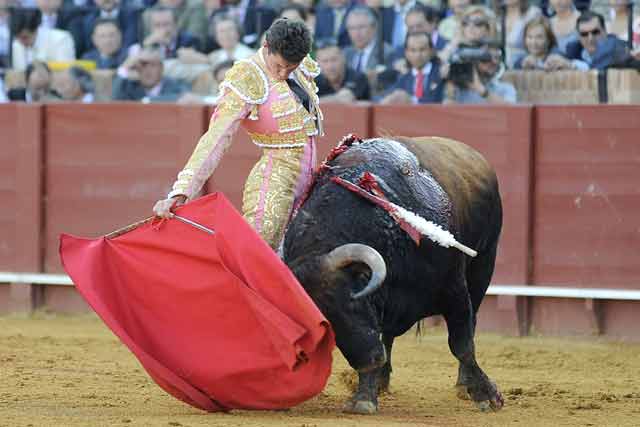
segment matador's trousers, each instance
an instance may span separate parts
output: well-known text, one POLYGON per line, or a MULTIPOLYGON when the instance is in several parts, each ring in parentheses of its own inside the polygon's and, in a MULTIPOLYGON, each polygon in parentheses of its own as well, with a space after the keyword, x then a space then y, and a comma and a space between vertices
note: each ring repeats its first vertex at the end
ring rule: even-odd
POLYGON ((311 136, 308 143, 302 147, 271 149, 265 149, 262 156, 250 173, 244 188, 243 197, 243 216, 273 249, 277 251, 283 238, 295 205, 305 194, 311 185, 316 158, 315 140, 311 136))

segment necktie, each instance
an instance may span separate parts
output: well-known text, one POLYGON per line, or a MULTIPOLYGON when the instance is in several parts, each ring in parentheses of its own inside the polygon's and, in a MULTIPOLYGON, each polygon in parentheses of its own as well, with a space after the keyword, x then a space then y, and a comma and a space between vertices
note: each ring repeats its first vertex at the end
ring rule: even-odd
POLYGON ((286 82, 291 90, 295 93, 300 100, 304 108, 310 113, 310 98, 306 91, 296 82, 290 78, 286 80, 286 82))
POLYGON ((423 90, 424 82, 424 74, 422 70, 419 70, 416 77, 415 91, 415 95, 416 99, 420 100, 422 98, 424 89, 423 90))
POLYGON ((361 71, 362 61, 363 56, 363 52, 358 52, 357 55, 356 61, 355 70, 359 72, 361 71))

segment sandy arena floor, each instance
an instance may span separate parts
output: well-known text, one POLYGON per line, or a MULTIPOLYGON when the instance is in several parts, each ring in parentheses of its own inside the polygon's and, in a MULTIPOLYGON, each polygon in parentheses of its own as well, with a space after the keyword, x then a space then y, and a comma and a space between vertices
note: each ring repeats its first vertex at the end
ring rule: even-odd
POLYGON ((498 384, 505 398, 505 409, 496 413, 482 413, 469 402, 456 399, 453 386, 458 368, 446 345, 446 334, 442 329, 428 330, 420 339, 411 333, 399 339, 394 347, 394 370, 390 394, 381 397, 379 414, 361 417, 341 413, 342 402, 348 397, 348 367, 340 354, 335 354, 334 371, 327 388, 321 395, 289 411, 279 412, 234 411, 228 414, 207 414, 172 398, 152 382, 132 355, 95 316, 64 317, 39 314, 33 317, 0 317, 0 427, 79 426, 292 426, 299 427, 386 426, 640 426, 640 345, 607 342, 597 339, 507 338, 483 333, 476 341, 479 363, 498 384))

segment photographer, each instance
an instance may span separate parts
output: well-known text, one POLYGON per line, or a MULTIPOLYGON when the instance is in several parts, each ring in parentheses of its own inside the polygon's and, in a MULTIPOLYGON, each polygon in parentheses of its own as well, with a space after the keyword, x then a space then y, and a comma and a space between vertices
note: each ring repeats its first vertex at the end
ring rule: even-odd
POLYGON ((501 59, 501 51, 494 43, 483 41, 470 46, 462 45, 450 58, 446 78, 448 82, 445 103, 472 104, 494 104, 517 103, 516 89, 509 83, 500 80, 501 76, 504 71, 504 66, 501 59))

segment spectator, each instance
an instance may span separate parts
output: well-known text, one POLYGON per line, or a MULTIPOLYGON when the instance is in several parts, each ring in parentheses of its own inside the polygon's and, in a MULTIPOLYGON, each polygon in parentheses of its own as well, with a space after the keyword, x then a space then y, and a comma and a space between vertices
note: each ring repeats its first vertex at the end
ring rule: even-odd
POLYGON ((576 24, 580 39, 567 45, 566 59, 562 58, 558 60, 559 66, 566 67, 570 67, 569 62, 576 68, 580 70, 595 69, 601 70, 613 66, 623 64, 628 60, 630 56, 625 42, 621 40, 612 34, 607 34, 603 16, 595 12, 587 11, 582 13, 578 19, 576 24))
POLYGON ((567 45, 572 42, 578 40, 578 35, 576 29, 576 23, 580 14, 575 7, 572 0, 550 0, 550 3, 555 13, 550 19, 552 29, 556 38, 558 44, 558 48, 561 54, 565 55, 567 45))
POLYGON ((7 68, 9 64, 9 54, 10 38, 9 15, 9 8, 10 4, 9 0, 0 0, 0 68, 7 68))
POLYGON ((58 75, 56 79, 57 88, 62 100, 86 103, 92 103, 95 99, 94 95, 95 89, 94 83, 91 74, 82 68, 76 66, 72 66, 58 75))
POLYGON ((191 48, 181 48, 178 52, 178 57, 183 64, 207 64, 214 68, 220 63, 229 60, 233 61, 250 57, 254 52, 254 50, 241 43, 241 28, 238 22, 234 20, 231 16, 223 14, 217 14, 213 20, 212 26, 215 44, 221 47, 207 55, 198 52, 191 48))
POLYGON ((82 22, 82 16, 78 11, 67 8, 63 8, 63 0, 36 0, 36 6, 41 12, 41 29, 56 29, 66 31, 73 37, 75 52, 80 53, 84 52, 85 38, 82 22))
POLYGON ((501 51, 496 43, 481 42, 474 45, 474 47, 484 49, 487 53, 487 57, 481 60, 474 61, 470 68, 471 72, 468 81, 465 75, 464 81, 453 75, 453 70, 450 70, 449 81, 447 85, 446 103, 469 104, 494 104, 517 103, 517 96, 515 88, 510 83, 501 81, 501 76, 504 70, 504 66, 501 60, 501 51))
POLYGON ((25 9, 15 11, 12 17, 11 24, 14 37, 12 44, 12 68, 21 72, 31 63, 36 60, 43 61, 71 61, 75 60, 74 42, 70 34, 64 30, 39 28, 41 21, 41 11, 25 9))
MULTIPOLYGON (((434 9, 428 6, 424 6, 421 4, 416 4, 406 15, 405 23, 409 33, 426 33, 431 35, 432 45, 438 51, 442 50, 447 45, 448 40, 444 39, 438 31, 438 12, 434 9)), ((401 49, 396 49, 393 54, 392 59, 393 68, 401 74, 407 73, 409 69, 405 57, 405 48, 403 45, 401 49)))
POLYGON ((534 5, 530 5, 528 0, 504 0, 505 10, 505 15, 504 20, 506 28, 506 45, 505 47, 507 67, 512 68, 516 58, 521 56, 525 51, 524 29, 526 24, 538 16, 542 16, 542 12, 540 8, 534 5))
POLYGON ((92 41, 95 48, 83 55, 82 59, 94 61, 98 69, 116 69, 123 63, 126 58, 126 51, 122 46, 122 35, 116 21, 111 19, 99 18, 94 24, 92 36, 92 41))
POLYGON ((212 71, 212 75, 213 79, 209 94, 203 95, 191 92, 186 93, 178 99, 178 104, 206 104, 211 105, 216 104, 220 96, 219 90, 219 86, 225 78, 226 73, 233 65, 235 61, 228 60, 218 64, 212 71))
POLYGON ((554 70, 563 69, 557 66, 552 69, 553 64, 558 62, 557 57, 562 58, 557 49, 557 43, 549 22, 547 18, 543 16, 538 16, 527 23, 524 29, 525 47, 525 52, 521 54, 515 59, 513 68, 517 69, 532 70, 546 70, 550 71, 554 70))
POLYGON ((440 22, 438 29, 439 33, 445 38, 451 41, 459 31, 459 24, 465 11, 471 4, 471 0, 449 0, 449 6, 452 13, 440 22))
POLYGON ((13 101, 38 102, 45 102, 59 99, 59 95, 51 90, 51 72, 46 63, 35 61, 28 65, 25 72, 26 87, 12 89, 8 91, 8 98, 13 101))
POLYGON ((162 55, 160 51, 151 49, 144 49, 138 53, 129 57, 119 69, 113 84, 113 100, 141 101, 145 103, 150 102, 175 102, 188 88, 181 82, 168 78, 163 78, 163 70, 162 55))
MULTIPOLYGON (((458 31, 454 37, 446 47, 439 54, 440 58, 446 62, 454 51, 455 52, 461 44, 466 45, 477 43, 482 40, 495 39, 497 32, 497 23, 495 15, 491 10, 483 6, 474 6, 467 7, 462 14, 458 31)), ((446 66, 444 71, 446 72, 446 66)))
POLYGON ((357 71, 350 67, 343 52, 335 42, 327 41, 316 46, 316 58, 320 66, 321 72, 315 79, 318 90, 318 96, 323 100, 329 102, 350 103, 356 100, 369 100, 371 96, 369 84, 368 80, 365 74, 357 71))
POLYGON ((377 23, 376 16, 372 10, 365 6, 357 6, 349 12, 346 21, 347 30, 352 44, 344 49, 347 64, 356 71, 366 74, 371 88, 376 92, 380 89, 378 83, 378 74, 391 64, 391 58, 393 51, 392 47, 388 44, 383 42, 383 46, 380 46, 380 42, 377 36, 377 23))
MULTIPOLYGON (((607 22, 607 29, 610 34, 614 34, 623 41, 628 41, 629 39, 628 23, 629 13, 629 6, 633 0, 609 0, 609 18, 607 22)), ((636 16, 633 20, 632 29, 632 35, 631 33, 634 48, 640 47, 640 16, 636 16)), ((636 11, 638 6, 636 3, 635 9, 636 11)))
POLYGON ((210 18, 210 20, 220 13, 226 14, 231 16, 241 24, 243 36, 242 42, 248 46, 253 47, 257 47, 260 38, 271 25, 277 15, 275 10, 269 7, 263 6, 259 0, 223 0, 223 7, 216 11, 210 18))
POLYGON ((158 0, 158 5, 174 10, 176 18, 176 22, 178 30, 195 36, 199 40, 200 46, 204 46, 204 43, 207 37, 209 22, 206 14, 206 10, 202 0, 158 0))
MULTIPOLYGON (((161 6, 157 6, 149 10, 150 34, 143 40, 143 48, 160 49, 166 59, 177 57, 177 53, 180 48, 192 48, 196 50, 200 50, 200 45, 198 39, 189 33, 177 29, 175 14, 172 9, 161 6)), ((138 48, 134 48, 134 53, 138 48)))
POLYGON ((292 2, 282 8, 278 17, 279 18, 283 17, 284 18, 295 20, 299 20, 306 23, 308 28, 314 33, 315 27, 315 14, 311 13, 311 11, 301 4, 292 2))
POLYGON ((382 104, 413 104, 442 103, 444 94, 444 83, 441 78, 440 61, 436 54, 430 34, 423 32, 410 32, 405 42, 405 55, 410 68, 407 73, 403 74, 393 86, 389 89, 389 93, 379 102, 382 104))
POLYGON ((91 40, 87 39, 87 43, 86 50, 88 51, 95 47, 97 47, 93 39, 97 23, 102 20, 109 19, 113 21, 119 30, 122 46, 125 50, 131 46, 139 42, 139 37, 140 29, 139 25, 140 19, 140 10, 131 8, 123 7, 120 0, 95 0, 98 9, 90 11, 84 18, 83 24, 84 32, 87 36, 91 35, 91 40))
POLYGON ((316 13, 316 22, 314 40, 318 41, 335 39, 340 47, 344 47, 350 45, 350 40, 346 28, 346 17, 348 13, 354 6, 353 0, 327 0, 325 5, 317 8, 316 13))
POLYGON ((8 102, 8 99, 5 92, 4 86, 4 82, 2 78, 0 78, 0 103, 4 103, 8 102))
POLYGON ((416 0, 394 0, 392 5, 393 15, 393 21, 391 33, 391 44, 394 49, 401 48, 404 46, 407 30, 405 23, 407 13, 416 5, 416 0))

